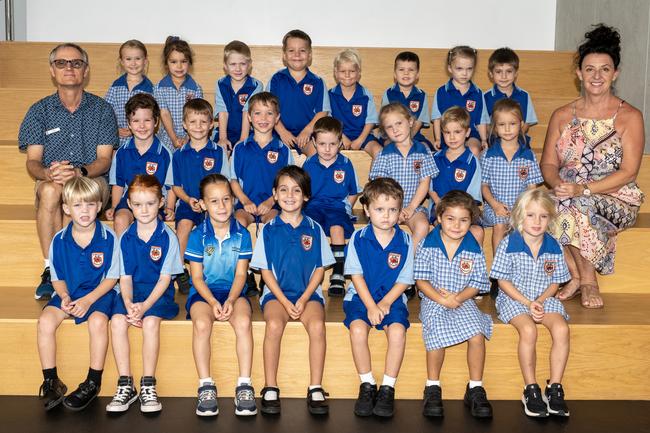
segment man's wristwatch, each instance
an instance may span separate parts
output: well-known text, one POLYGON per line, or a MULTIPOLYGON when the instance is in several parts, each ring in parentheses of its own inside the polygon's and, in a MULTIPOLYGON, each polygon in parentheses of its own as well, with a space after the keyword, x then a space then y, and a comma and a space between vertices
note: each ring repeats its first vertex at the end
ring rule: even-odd
POLYGON ((80 172, 83 177, 87 177, 88 175, 88 170, 83 166, 79 166, 80 172))
POLYGON ((583 190, 582 195, 587 197, 591 196, 591 191, 588 186, 588 184, 583 184, 583 190))

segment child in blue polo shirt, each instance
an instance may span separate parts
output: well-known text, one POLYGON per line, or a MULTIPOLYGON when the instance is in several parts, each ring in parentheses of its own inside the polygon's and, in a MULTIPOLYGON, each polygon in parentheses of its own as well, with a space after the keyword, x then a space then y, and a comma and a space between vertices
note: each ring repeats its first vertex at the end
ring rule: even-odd
POLYGON ((253 95, 262 91, 263 87, 262 83, 249 75, 252 68, 251 52, 249 47, 244 42, 233 40, 224 47, 224 70, 226 75, 217 81, 215 92, 215 111, 218 116, 218 143, 230 152, 235 144, 246 139, 250 132, 250 125, 246 110, 248 99, 253 95))
POLYGON ((456 46, 449 51, 447 57, 447 69, 451 77, 446 84, 437 89, 433 103, 431 116, 434 126, 435 147, 439 149, 445 146, 444 138, 441 133, 440 120, 443 113, 452 106, 458 106, 463 107, 469 112, 471 120, 471 129, 470 136, 467 141, 467 145, 474 154, 478 156, 482 148, 487 148, 487 125, 490 120, 485 105, 482 90, 473 83, 471 79, 473 75, 477 59, 477 53, 475 49, 467 46, 456 46))
POLYGON ((422 127, 429 127, 429 113, 428 98, 426 93, 415 85, 419 78, 420 60, 418 54, 408 51, 398 53, 395 59, 394 66, 394 76, 395 84, 384 92, 381 103, 382 107, 393 102, 399 102, 410 110, 412 117, 415 119, 411 128, 411 135, 414 140, 426 144, 429 148, 433 150, 433 145, 421 132, 422 127))
POLYGON ((139 93, 145 93, 153 95, 154 89, 152 82, 146 77, 145 72, 148 65, 147 50, 144 44, 136 39, 125 41, 120 47, 119 52, 119 62, 124 74, 115 80, 107 92, 105 99, 112 106, 116 116, 121 146, 125 145, 133 134, 128 125, 127 115, 125 112, 125 105, 132 96, 139 93))
POLYGON ((374 159, 377 153, 381 150, 381 146, 372 132, 378 121, 376 107, 371 92, 359 83, 361 76, 361 60, 359 55, 355 50, 347 49, 336 55, 334 62, 334 75, 337 85, 328 91, 331 107, 331 115, 343 124, 343 149, 364 150, 374 159))
MULTIPOLYGON (((209 174, 220 173, 229 177, 229 167, 227 155, 223 148, 209 139, 214 122, 212 107, 205 99, 196 98, 187 102, 183 109, 183 125, 190 138, 189 142, 174 153, 172 162, 173 170, 173 191, 179 199, 176 211, 176 231, 179 241, 181 254, 184 254, 189 235, 193 227, 198 226, 204 218, 204 214, 199 202, 200 193, 199 186, 202 178, 209 174)), ((180 293, 187 294, 189 290, 189 273, 185 270, 176 280, 180 293)))
POLYGON ((330 107, 327 89, 324 80, 311 72, 309 68, 312 61, 312 41, 308 34, 300 30, 291 30, 283 38, 283 63, 287 67, 275 73, 267 84, 266 90, 278 97, 281 111, 281 118, 275 127, 277 133, 285 144, 308 156, 314 154, 315 150, 310 142, 315 122, 329 113, 330 107))
POLYGON ((570 277, 560 244, 547 231, 556 214, 556 204, 546 191, 538 189, 524 192, 518 198, 512 210, 511 221, 514 229, 497 247, 490 276, 498 280, 500 290, 496 300, 497 311, 502 322, 512 324, 519 333, 518 357, 525 384, 522 401, 526 415, 533 417, 545 417, 549 415, 569 416, 569 410, 564 400, 564 393, 561 382, 569 355, 569 328, 567 322, 569 318, 560 300, 555 297, 560 284, 569 281, 570 277), (552 340, 550 355, 550 379, 543 396, 535 376, 536 364, 537 322, 549 329, 552 340))
POLYGON ((517 78, 519 66, 519 57, 512 49, 506 47, 495 50, 488 59, 488 75, 495 85, 488 91, 484 93, 484 98, 487 111, 489 116, 492 116, 494 105, 498 100, 505 98, 511 98, 518 102, 523 113, 525 113, 522 130, 525 135, 529 128, 538 122, 530 95, 524 90, 516 86, 515 82, 517 78))
POLYGON ((116 391, 112 400, 106 407, 107 412, 125 412, 138 397, 134 384, 129 360, 130 348, 128 332, 130 326, 142 327, 143 340, 142 348, 143 374, 140 383, 140 410, 145 413, 161 411, 162 406, 157 396, 155 375, 160 343, 160 324, 163 319, 173 319, 180 311, 174 300, 173 275, 181 273, 182 269, 178 241, 172 230, 158 218, 158 210, 164 205, 162 187, 154 175, 137 175, 128 187, 128 202, 136 220, 120 238, 119 243, 121 259, 120 272, 120 283, 121 297, 116 297, 111 322, 111 340, 116 367, 119 375, 116 391))
POLYGON ((216 385, 210 376, 211 338, 214 321, 228 321, 235 330, 239 371, 235 393, 235 414, 244 416, 257 414, 251 378, 253 343, 250 303, 244 296, 249 259, 253 256, 250 233, 232 217, 234 196, 227 178, 219 174, 210 174, 201 181, 200 188, 201 194, 200 205, 208 214, 201 224, 191 232, 185 256, 190 263, 192 285, 186 304, 187 317, 193 320, 193 354, 199 378, 198 399, 196 414, 200 416, 213 416, 218 414, 216 385))
POLYGON ((378 178, 365 185, 361 201, 371 224, 354 232, 348 246, 344 272, 353 280, 342 304, 345 314, 344 325, 349 328, 351 345, 356 368, 361 381, 358 398, 355 404, 354 411, 357 416, 369 416, 373 414, 383 417, 392 417, 394 410, 394 388, 404 355, 406 332, 410 325, 404 292, 413 282, 413 249, 410 236, 399 228, 398 221, 400 217, 404 194, 403 190, 395 180, 388 178, 378 178), (372 327, 385 332, 388 344, 383 381, 379 391, 372 373, 368 334, 372 327))
POLYGON ((185 103, 194 98, 203 98, 203 92, 201 87, 191 76, 188 72, 193 63, 193 56, 189 43, 174 36, 169 36, 166 40, 163 50, 164 67, 168 74, 154 87, 154 95, 160 106, 161 110, 162 127, 158 132, 164 145, 168 147, 172 152, 176 149, 181 147, 189 140, 183 128, 183 108, 185 103))
POLYGON ((308 158, 303 165, 303 169, 308 173, 311 179, 312 196, 305 206, 304 213, 319 223, 330 238, 331 248, 336 261, 330 280, 328 291, 328 296, 343 296, 345 289, 345 278, 343 272, 345 257, 345 240, 349 238, 354 230, 353 222, 357 219, 352 214, 352 208, 356 202, 357 196, 361 191, 352 162, 346 157, 338 152, 341 145, 343 127, 339 121, 332 117, 325 117, 317 121, 314 128, 314 144, 318 153, 308 158))
POLYGON ((282 212, 262 227, 257 240, 250 266, 261 270, 266 286, 260 301, 266 323, 264 341, 265 386, 262 390, 261 412, 265 414, 280 414, 279 389, 277 385, 277 374, 282 336, 288 320, 301 320, 309 336, 310 384, 307 394, 307 402, 310 413, 317 415, 327 414, 329 409, 325 392, 321 385, 324 366, 326 345, 323 292, 320 286, 326 268, 336 262, 327 244, 325 234, 319 224, 302 213, 302 206, 311 197, 309 175, 301 168, 291 165, 279 170, 273 184, 273 194, 282 212))
MULTIPOLYGON (((401 211, 399 223, 406 223, 412 232, 413 242, 415 245, 429 233, 429 218, 427 210, 422 204, 427 197, 431 178, 437 176, 439 172, 433 161, 432 156, 427 146, 411 139, 411 133, 414 120, 409 110, 399 102, 394 102, 382 107, 379 117, 381 130, 387 135, 390 142, 382 149, 373 163, 369 175, 370 180, 380 177, 389 177, 395 179, 404 190, 404 206, 401 211)), ((409 288, 406 293, 409 298, 415 294, 414 288, 409 288)))
POLYGON ((533 189, 543 181, 540 169, 534 153, 530 147, 528 140, 522 133, 523 117, 519 104, 512 99, 502 99, 495 104, 492 119, 490 142, 490 147, 483 153, 481 162, 482 182, 482 193, 484 200, 483 222, 485 226, 493 227, 492 238, 492 246, 494 252, 503 238, 509 226, 511 208, 519 195, 527 189, 533 189))
POLYGON ((465 391, 464 401, 474 417, 483 418, 492 417, 492 409, 482 385, 482 381, 485 358, 485 339, 492 336, 492 321, 490 315, 481 312, 473 299, 477 294, 489 291, 485 258, 480 246, 469 231, 470 224, 478 218, 479 211, 473 197, 466 192, 454 190, 446 194, 436 206, 437 225, 417 247, 414 269, 414 277, 421 296, 420 317, 427 361, 427 379, 424 391, 423 415, 433 417, 443 416, 442 396, 440 384, 440 374, 445 354, 445 348, 467 342, 467 360, 470 379, 465 391))
MULTIPOLYGON (((109 173, 109 183, 112 187, 111 192, 111 206, 105 213, 107 220, 114 221, 114 229, 119 237, 133 221, 133 215, 127 204, 127 186, 137 174, 144 174, 155 175, 159 182, 170 189, 172 184, 172 157, 171 153, 154 134, 156 126, 160 117, 160 110, 154 97, 148 94, 140 93, 130 98, 124 109, 133 136, 115 152, 109 173)), ((164 215, 165 219, 169 221, 174 219, 174 210, 170 201, 176 199, 168 194, 164 215)))
POLYGON ((62 402, 68 409, 83 410, 99 393, 108 342, 108 321, 111 314, 116 293, 113 289, 119 277, 119 249, 115 233, 95 218, 101 209, 101 193, 97 183, 85 177, 75 177, 64 185, 62 194, 63 210, 72 220, 67 226, 53 236, 49 251, 50 269, 55 293, 40 315, 37 327, 37 342, 44 380, 39 390, 39 396, 44 402, 44 410, 51 410, 62 402), (76 390, 66 397, 67 386, 58 378, 56 364, 56 332, 63 320, 72 316, 77 324, 89 321, 90 366, 86 380, 76 390))
MULTIPOLYGON (((464 145, 470 133, 470 115, 464 108, 454 106, 444 112, 441 119, 441 129, 446 144, 446 148, 435 153, 433 157, 434 163, 439 170, 440 174, 431 180, 431 188, 429 195, 431 199, 430 222, 435 225, 437 221, 435 208, 445 194, 453 190, 467 191, 476 201, 479 206, 482 202, 481 187, 481 172, 478 158, 464 145)), ((476 239, 479 245, 483 245, 484 232, 479 219, 470 225, 470 231, 476 239)))

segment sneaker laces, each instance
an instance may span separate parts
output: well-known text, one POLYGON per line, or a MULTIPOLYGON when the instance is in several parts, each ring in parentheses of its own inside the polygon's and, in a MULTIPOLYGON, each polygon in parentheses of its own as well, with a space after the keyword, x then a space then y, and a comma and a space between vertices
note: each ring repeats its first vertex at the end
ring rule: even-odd
POLYGON ((389 399, 389 390, 388 388, 380 387, 377 395, 377 399, 378 401, 381 400, 388 401, 389 399))
POLYGON ((484 388, 480 386, 476 386, 478 387, 472 388, 472 397, 476 402, 480 404, 487 403, 487 396, 484 388))
POLYGON ((216 400, 217 398, 217 394, 216 389, 215 389, 211 387, 205 387, 199 394, 198 398, 199 402, 203 402, 211 400, 216 400))
POLYGON ((548 387, 548 393, 550 398, 559 402, 560 401, 564 401, 564 395, 562 388, 559 386, 552 386, 548 387))
POLYGON ((130 385, 118 385, 112 401, 112 403, 117 403, 122 404, 128 401, 132 388, 130 385))
POLYGON ((236 396, 238 401, 250 401, 254 400, 254 393, 252 389, 248 388, 244 388, 239 390, 238 389, 236 396))
POLYGON ((79 385, 79 389, 83 395, 87 395, 93 392, 93 391, 96 387, 96 386, 93 382, 85 381, 79 385))
POLYGON ((359 395, 359 398, 363 400, 371 400, 375 391, 374 387, 361 387, 359 395))
POLYGON ((154 385, 141 385, 140 397, 143 403, 147 403, 152 402, 156 403, 158 400, 156 389, 154 385))
POLYGON ((431 386, 429 387, 425 387, 425 393, 424 391, 425 399, 441 399, 441 387, 437 386, 431 386))

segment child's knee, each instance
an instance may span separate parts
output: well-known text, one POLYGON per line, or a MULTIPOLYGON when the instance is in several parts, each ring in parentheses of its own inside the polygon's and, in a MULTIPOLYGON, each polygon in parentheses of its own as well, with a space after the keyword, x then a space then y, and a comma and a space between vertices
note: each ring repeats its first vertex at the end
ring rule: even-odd
POLYGON ((406 332, 403 326, 392 325, 388 327, 387 333, 388 341, 389 345, 404 345, 406 340, 406 332))
POLYGON ((280 338, 283 334, 286 323, 282 319, 273 319, 267 320, 266 325, 266 336, 273 338, 280 338))
POLYGON ((110 323, 111 333, 124 334, 128 332, 129 323, 127 321, 125 316, 121 314, 117 314, 112 316, 110 323))
POLYGON ((362 343, 367 341, 368 337, 368 331, 367 327, 353 322, 350 326, 349 331, 351 340, 357 343, 362 343))
POLYGON ((44 334, 51 334, 55 333, 60 323, 51 315, 44 312, 39 318, 37 324, 37 329, 39 333, 44 334))
POLYGON ((535 324, 531 323, 522 326, 518 329, 520 337, 520 340, 530 344, 534 344, 537 340, 537 328, 535 324))
POLYGON ((160 320, 156 317, 151 316, 149 317, 145 317, 142 322, 142 328, 144 333, 149 334, 158 334, 160 327, 160 320))
POLYGON ((88 320, 88 325, 89 333, 93 335, 100 334, 107 334, 108 330, 108 317, 102 313, 95 313, 91 314, 88 320))
POLYGON ((486 346, 485 345, 485 338, 482 334, 478 334, 471 337, 468 341, 468 345, 478 348, 486 346))
POLYGON ((563 319, 558 321, 552 329, 552 337, 554 341, 561 342, 568 342, 570 338, 570 329, 568 323, 563 319))
POLYGON ((240 335, 250 333, 252 329, 252 325, 250 317, 242 314, 238 316, 231 319, 231 325, 237 335, 240 335))
POLYGON ((308 334, 311 338, 325 338, 325 325, 324 321, 320 320, 314 320, 309 321, 306 325, 306 329, 308 334))
POLYGON ((196 336, 202 337, 206 337, 211 335, 213 325, 213 321, 206 317, 201 317, 193 320, 193 329, 196 336))

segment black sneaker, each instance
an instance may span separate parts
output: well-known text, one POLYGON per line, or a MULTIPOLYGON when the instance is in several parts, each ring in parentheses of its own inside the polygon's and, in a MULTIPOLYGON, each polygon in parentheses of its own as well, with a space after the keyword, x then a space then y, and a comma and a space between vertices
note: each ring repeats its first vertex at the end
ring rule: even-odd
POLYGON ((321 387, 312 389, 308 389, 307 398, 307 403, 309 412, 313 415, 324 415, 328 414, 329 410, 329 404, 326 398, 329 394, 324 391, 321 387), (313 393, 320 393, 324 396, 324 400, 313 400, 313 393))
POLYGON ((332 274, 329 281, 330 283, 328 290, 328 296, 333 297, 343 297, 345 294, 345 277, 340 274, 332 274))
POLYGON ((413 285, 409 286, 410 287, 406 289, 404 293, 409 300, 415 297, 416 292, 415 287, 416 286, 413 285))
POLYGON ((255 275, 252 271, 247 274, 247 278, 246 282, 247 286, 246 296, 250 297, 254 297, 260 293, 257 288, 257 283, 255 279, 255 275))
POLYGON ((128 376, 119 376, 116 390, 112 400, 106 407, 106 411, 115 413, 124 412, 128 410, 131 404, 137 400, 138 394, 134 386, 132 377, 128 376))
POLYGON ((260 409, 263 414, 273 415, 280 414, 281 410, 280 396, 280 392, 279 388, 275 387, 264 387, 261 391, 261 397, 262 395, 261 404, 261 409, 260 409), (270 391, 275 391, 277 394, 277 399, 273 400, 267 400, 264 398, 266 393, 270 391))
POLYGON ((559 383, 552 383, 546 387, 545 392, 545 396, 546 396, 548 413, 552 415, 568 417, 570 414, 568 407, 564 400, 564 393, 562 385, 559 383))
POLYGON ((443 415, 442 394, 441 387, 437 385, 431 385, 429 386, 425 386, 423 396, 423 415, 429 417, 442 417, 443 415))
POLYGON ((75 411, 80 411, 86 408, 98 395, 100 390, 100 386, 92 380, 87 379, 86 381, 82 382, 76 390, 63 399, 63 405, 68 409, 75 411))
POLYGON ((62 383, 58 377, 54 379, 45 379, 39 389, 39 399, 43 400, 45 410, 48 411, 59 405, 63 400, 67 391, 66 385, 62 383))
POLYGON ((198 389, 197 407, 195 413, 199 416, 216 416, 219 412, 217 398, 217 389, 215 384, 213 382, 202 385, 198 389))
POLYGON ((359 392, 358 397, 355 403, 354 410, 355 415, 364 417, 372 415, 377 395, 377 384, 371 384, 367 382, 362 382, 359 388, 359 392))
POLYGON ((393 387, 386 385, 380 386, 377 394, 376 401, 375 405, 373 409, 373 414, 380 417, 392 417, 394 413, 394 395, 395 391, 393 387))
POLYGON ((470 407, 471 415, 477 418, 491 418, 493 414, 492 408, 487 398, 486 391, 481 385, 470 389, 468 384, 466 388, 466 392, 464 398, 464 402, 465 406, 470 407))
POLYGON ((46 300, 51 299, 52 294, 54 293, 54 289, 51 280, 50 268, 46 267, 41 275, 41 280, 40 284, 36 288, 34 297, 37 301, 41 299, 46 300))
POLYGON ((178 289, 178 293, 186 295, 189 293, 190 287, 190 278, 187 269, 186 270, 185 268, 183 273, 177 275, 175 281, 178 289))
POLYGON ((531 417, 548 417, 548 409, 546 404, 543 399, 541 390, 538 384, 530 384, 525 387, 522 398, 525 414, 531 417))

